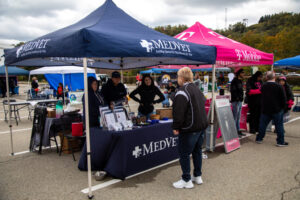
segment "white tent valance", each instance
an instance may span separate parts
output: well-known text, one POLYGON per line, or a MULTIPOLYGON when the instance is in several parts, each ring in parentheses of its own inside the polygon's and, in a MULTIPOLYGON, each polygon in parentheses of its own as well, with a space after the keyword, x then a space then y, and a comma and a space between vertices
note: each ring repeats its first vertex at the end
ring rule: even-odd
MULTIPOLYGON (((57 67, 44 67, 34 70, 30 71, 30 75, 45 74, 63 74, 80 73, 84 73, 84 71, 83 67, 71 66, 61 66, 57 67)), ((87 73, 95 73, 95 69, 87 68, 87 73)))

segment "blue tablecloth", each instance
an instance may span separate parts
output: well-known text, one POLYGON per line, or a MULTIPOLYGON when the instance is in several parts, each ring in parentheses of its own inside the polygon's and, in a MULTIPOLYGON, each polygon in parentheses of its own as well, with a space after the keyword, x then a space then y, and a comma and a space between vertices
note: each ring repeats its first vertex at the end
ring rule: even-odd
MULTIPOLYGON (((171 123, 166 123, 164 124, 157 124, 131 130, 118 132, 101 130, 100 128, 92 128, 90 132, 91 134, 91 166, 92 170, 103 170, 112 176, 117 178, 124 179, 129 176, 134 174, 173 160, 179 157, 177 147, 178 141, 178 137, 173 135, 171 125, 171 123)), ((78 167, 81 170, 87 170, 87 162, 86 145, 85 145, 82 152, 78 167)))

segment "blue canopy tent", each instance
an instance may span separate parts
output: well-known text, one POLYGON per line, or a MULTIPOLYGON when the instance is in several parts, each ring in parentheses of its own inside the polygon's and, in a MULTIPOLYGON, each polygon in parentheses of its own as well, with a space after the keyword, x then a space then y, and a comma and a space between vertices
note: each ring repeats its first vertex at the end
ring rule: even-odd
MULTIPOLYGON (((8 75, 11 76, 27 75, 29 75, 29 71, 28 71, 24 69, 19 68, 14 66, 10 66, 8 69, 8 75)), ((0 66, 0 76, 5 76, 5 66, 0 66)))
MULTIPOLYGON (((190 43, 176 39, 158 32, 142 24, 131 17, 113 3, 112 0, 107 0, 104 4, 82 20, 72 25, 25 43, 23 46, 12 49, 5 49, 5 65, 40 66, 76 65, 84 67, 84 78, 85 102, 88 102, 87 70, 87 66, 111 69, 130 69, 165 64, 214 64, 216 59, 216 48, 212 46, 207 46, 190 43)), ((85 103, 87 156, 89 193, 89 198, 92 198, 91 182, 90 141, 88 103, 85 103)), ((12 138, 11 123, 9 123, 11 135, 11 142, 12 138)))
MULTIPOLYGON (((25 70, 26 69, 19 68, 15 66, 10 66, 8 69, 8 75, 10 78, 9 82, 10 81, 12 80, 16 83, 14 84, 17 84, 17 76, 25 76, 29 75, 29 71, 25 70)), ((6 73, 5 72, 5 66, 0 66, 0 77, 5 77, 6 73)), ((14 89, 10 89, 11 92, 15 92, 13 93, 19 94, 19 86, 15 86, 14 89)), ((2 94, 2 90, 0 87, 0 94, 2 94)))
POLYGON ((274 62, 274 67, 276 67, 288 69, 299 69, 300 65, 300 55, 297 56, 288 58, 287 58, 274 62))
MULTIPOLYGON (((58 83, 62 83, 64 87, 68 84, 69 91, 83 90, 84 88, 84 82, 83 69, 82 67, 70 66, 61 66, 59 67, 44 67, 34 70, 30 71, 30 76, 34 75, 43 74, 48 82, 50 86, 50 88, 56 90, 58 87, 58 83)), ((95 71, 96 70, 92 69, 88 68, 88 77, 91 76, 96 78, 95 71)))

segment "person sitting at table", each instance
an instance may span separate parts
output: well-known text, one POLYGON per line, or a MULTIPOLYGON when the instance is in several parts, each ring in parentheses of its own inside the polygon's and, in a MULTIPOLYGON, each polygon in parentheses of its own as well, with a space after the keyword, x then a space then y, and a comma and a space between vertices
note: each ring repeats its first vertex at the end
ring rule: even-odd
POLYGON ((56 96, 57 94, 57 99, 62 98, 64 104, 64 97, 63 84, 61 83, 60 82, 57 89, 57 93, 56 96))
POLYGON ((33 77, 32 80, 31 85, 31 89, 32 87, 31 92, 32 96, 36 96, 39 90, 38 87, 39 87, 38 82, 36 77, 33 77))
POLYGON ((167 86, 166 87, 168 95, 168 99, 172 100, 173 103, 174 100, 176 89, 172 82, 173 81, 169 81, 167 86))
POLYGON ((120 102, 124 101, 122 100, 126 101, 127 97, 126 99, 127 92, 125 87, 123 83, 119 82, 121 81, 120 74, 118 71, 114 71, 112 74, 112 75, 111 79, 108 80, 106 84, 104 84, 101 90, 101 94, 103 97, 106 105, 107 104, 112 110, 114 107, 115 106, 120 105, 120 102))
MULTIPOLYGON (((104 100, 100 94, 99 91, 99 87, 97 79, 93 77, 88 77, 88 95, 89 121, 90 128, 93 127, 100 127, 100 120, 99 122, 100 114, 99 107, 104 105, 104 100)), ((83 122, 85 125, 85 98, 84 94, 82 98, 83 106, 83 122)))
POLYGON ((16 94, 15 91, 16 82, 15 81, 13 78, 9 78, 9 86, 10 90, 12 93, 12 95, 15 95, 16 94))
POLYGON ((148 75, 144 75, 142 81, 141 86, 140 86, 130 93, 130 98, 139 103, 140 103, 138 110, 138 115, 141 116, 146 116, 148 120, 150 116, 153 112, 154 108, 153 104, 158 103, 159 103, 165 100, 164 96, 159 89, 159 88, 154 85, 154 83, 153 78, 148 75), (158 95, 160 99, 156 100, 155 99, 156 95, 158 95), (140 99, 135 96, 138 94, 140 95, 140 99))
POLYGON ((0 78, 0 87, 2 95, 2 98, 5 98, 6 96, 6 91, 7 93, 6 89, 7 91, 6 87, 6 83, 4 79, 5 78, 0 78))

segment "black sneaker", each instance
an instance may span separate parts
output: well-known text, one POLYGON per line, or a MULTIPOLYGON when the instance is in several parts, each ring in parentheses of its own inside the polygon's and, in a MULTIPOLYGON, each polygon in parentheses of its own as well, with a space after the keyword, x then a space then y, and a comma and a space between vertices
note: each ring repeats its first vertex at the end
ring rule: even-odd
POLYGON ((238 135, 239 137, 246 136, 245 134, 240 131, 238 131, 238 135))
POLYGON ((285 143, 277 143, 277 145, 275 146, 279 147, 283 147, 288 146, 288 142, 283 142, 285 143))

